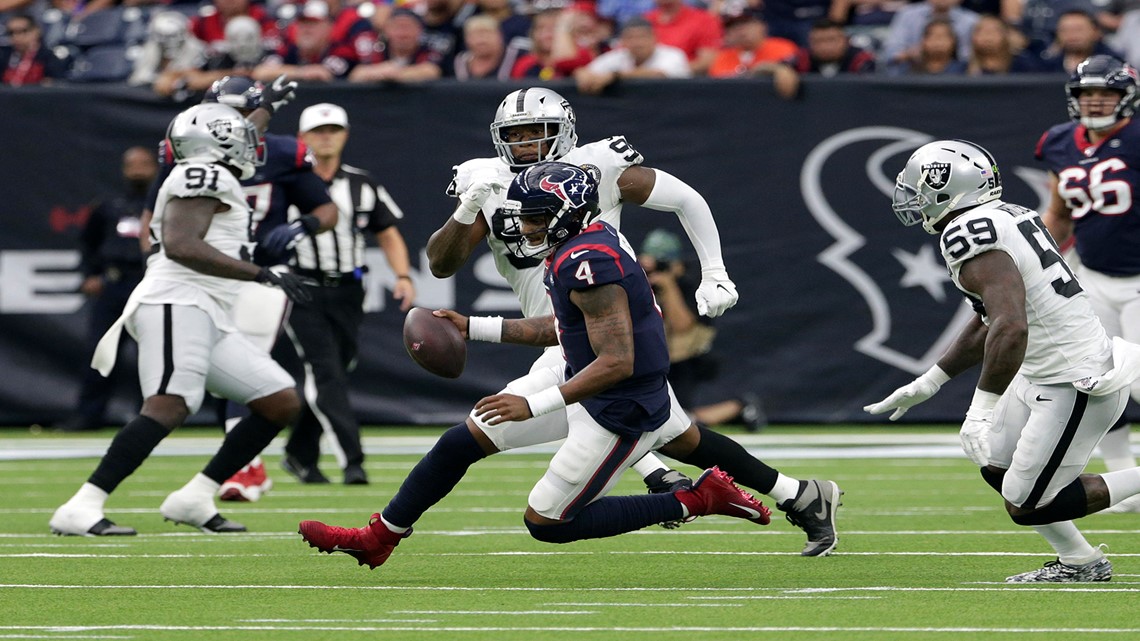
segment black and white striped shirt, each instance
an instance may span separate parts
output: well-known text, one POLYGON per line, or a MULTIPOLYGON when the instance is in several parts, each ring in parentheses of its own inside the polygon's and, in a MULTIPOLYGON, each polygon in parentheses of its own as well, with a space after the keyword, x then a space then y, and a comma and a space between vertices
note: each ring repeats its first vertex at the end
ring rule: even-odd
MULTIPOLYGON (((365 243, 364 232, 378 233, 395 224, 403 217, 403 213, 383 186, 378 185, 367 171, 342 164, 328 185, 330 197, 338 209, 338 221, 333 229, 303 239, 297 246, 294 266, 302 270, 323 272, 330 275, 352 272, 364 265, 363 251, 365 243)), ((293 207, 290 211, 290 220, 300 217, 300 212, 293 207)))

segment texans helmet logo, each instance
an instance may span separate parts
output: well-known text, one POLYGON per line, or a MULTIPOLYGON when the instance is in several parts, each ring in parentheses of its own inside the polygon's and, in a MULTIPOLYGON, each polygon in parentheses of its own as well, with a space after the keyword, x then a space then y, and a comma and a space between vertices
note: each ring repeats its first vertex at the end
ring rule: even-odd
POLYGON ((544 191, 555 195, 575 208, 585 207, 588 188, 584 172, 571 172, 568 176, 560 181, 555 181, 549 176, 542 176, 538 187, 544 191))
POLYGON ((937 190, 943 189, 948 184, 951 174, 951 165, 948 163, 930 163, 921 167, 924 182, 934 189, 937 190))

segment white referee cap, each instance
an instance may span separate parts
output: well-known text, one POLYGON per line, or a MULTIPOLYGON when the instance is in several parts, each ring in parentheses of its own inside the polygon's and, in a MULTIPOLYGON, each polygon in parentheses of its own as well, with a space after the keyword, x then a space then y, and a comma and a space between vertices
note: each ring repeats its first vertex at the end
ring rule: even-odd
POLYGON ((306 108, 300 116, 299 127, 300 133, 304 133, 321 126, 332 125, 348 128, 348 120, 346 111, 342 107, 329 103, 321 103, 306 108))

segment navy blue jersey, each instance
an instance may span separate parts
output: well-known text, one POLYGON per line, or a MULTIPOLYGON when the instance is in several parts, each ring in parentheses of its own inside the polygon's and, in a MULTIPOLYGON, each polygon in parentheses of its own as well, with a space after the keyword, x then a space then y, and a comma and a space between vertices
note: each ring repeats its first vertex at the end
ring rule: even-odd
POLYGON ((625 289, 628 298, 633 330, 635 361, 632 376, 581 403, 594 419, 605 428, 619 435, 637 438, 641 433, 657 429, 668 419, 670 408, 666 379, 669 361, 663 321, 647 277, 631 251, 622 247, 623 241, 614 227, 602 221, 591 225, 578 235, 560 246, 548 259, 545 281, 558 325, 559 341, 567 362, 567 379, 597 359, 588 338, 585 320, 581 311, 570 299, 571 292, 614 283, 625 289))
MULTIPOLYGON (((288 213, 290 206, 296 206, 302 214, 307 214, 320 205, 331 202, 327 186, 322 179, 312 171, 313 166, 306 146, 294 137, 267 133, 263 135, 265 160, 252 178, 240 182, 252 212, 251 234, 255 241, 260 241, 268 231, 289 221, 288 213)), ((148 194, 147 207, 153 211, 158 189, 169 174, 174 163, 169 147, 164 140, 159 149, 160 171, 148 194)))
POLYGON ((1036 157, 1045 162, 1050 170, 1058 176, 1058 192, 1072 212, 1077 252, 1083 264, 1094 270, 1116 276, 1140 274, 1140 176, 1140 121, 1133 120, 1098 145, 1092 145, 1088 140, 1085 126, 1075 123, 1056 125, 1044 134, 1037 145, 1036 157))

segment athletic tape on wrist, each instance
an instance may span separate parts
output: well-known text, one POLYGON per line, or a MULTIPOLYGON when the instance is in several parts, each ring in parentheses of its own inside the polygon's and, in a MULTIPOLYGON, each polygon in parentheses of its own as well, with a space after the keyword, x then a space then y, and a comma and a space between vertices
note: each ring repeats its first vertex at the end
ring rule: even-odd
POLYGON ((503 317, 499 316, 472 316, 468 318, 468 336, 469 340, 478 341, 483 341, 495 343, 500 343, 502 338, 503 317))
POLYGON ((524 397, 527 402, 533 417, 541 416, 565 408, 566 406, 565 400, 557 386, 551 386, 533 394, 524 397))

